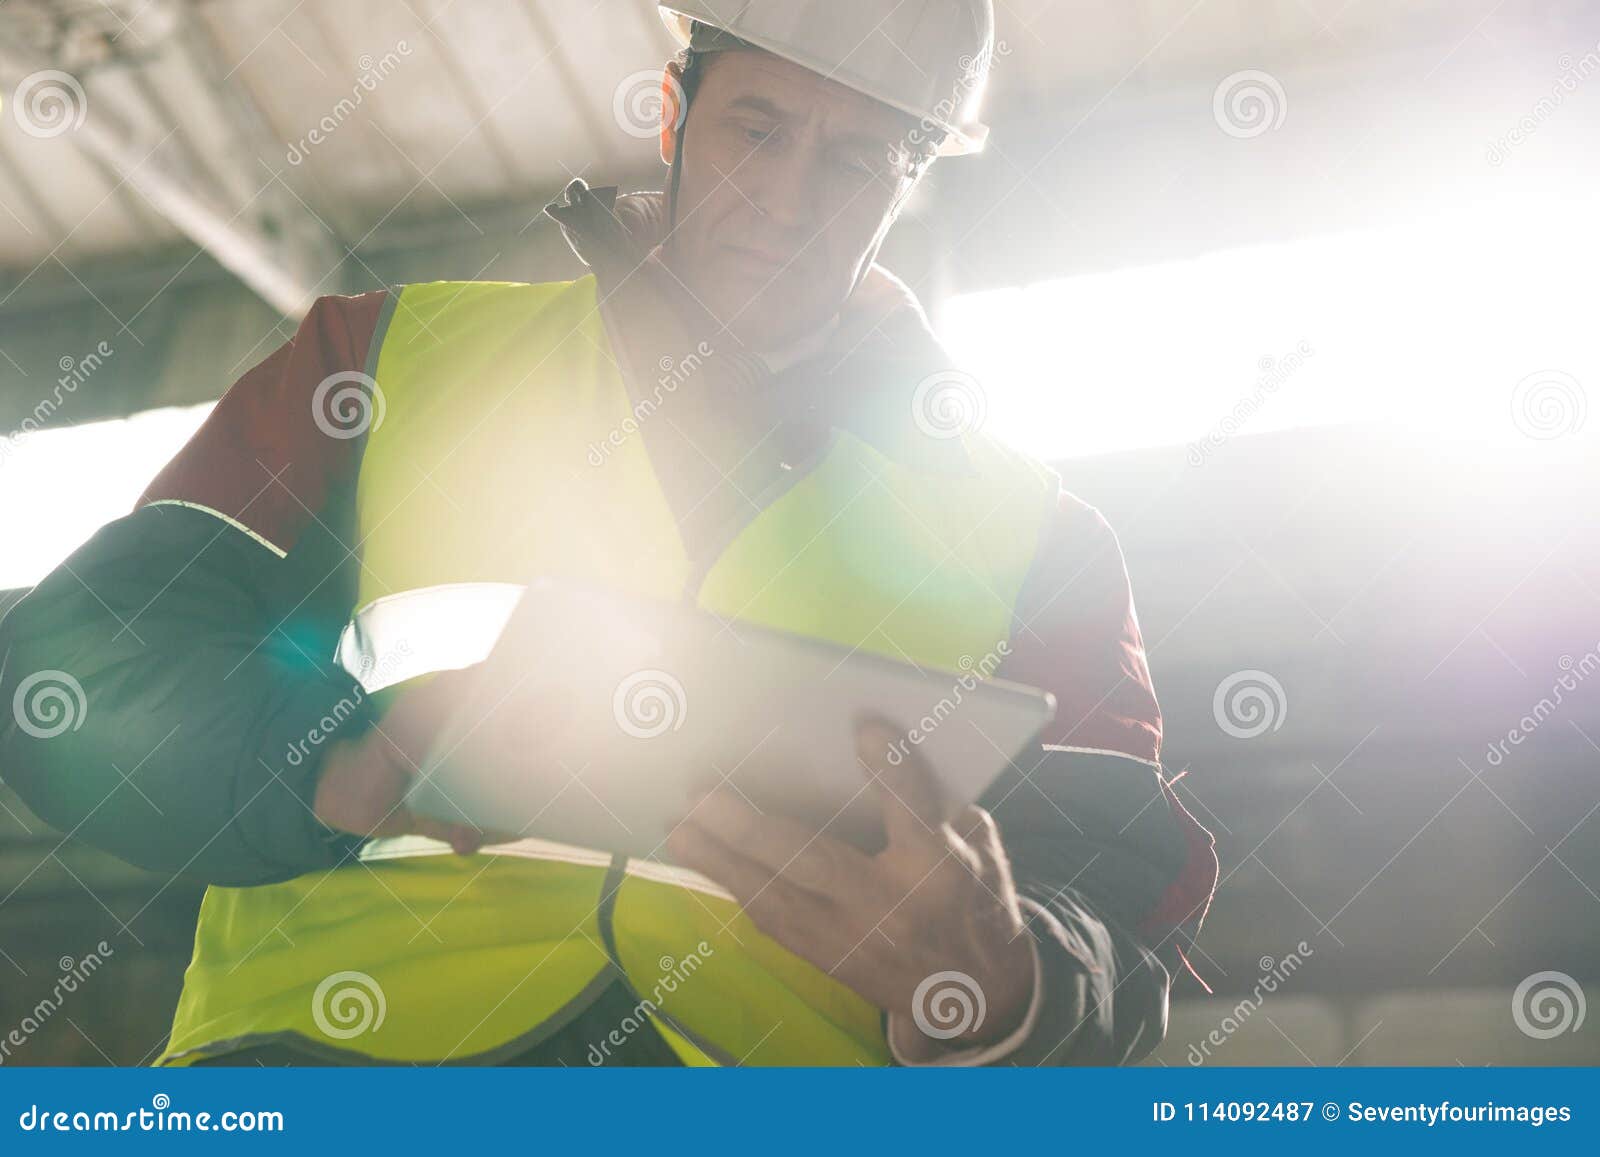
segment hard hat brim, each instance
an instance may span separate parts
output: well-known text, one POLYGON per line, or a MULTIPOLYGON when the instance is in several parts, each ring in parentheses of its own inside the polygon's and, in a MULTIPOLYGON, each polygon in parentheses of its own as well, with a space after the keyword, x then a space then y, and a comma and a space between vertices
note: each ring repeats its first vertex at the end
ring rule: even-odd
MULTIPOLYGON (((732 34, 749 44, 800 66, 922 121, 930 122, 946 135, 934 155, 941 156, 971 155, 982 151, 988 134, 988 126, 982 123, 960 127, 930 113, 832 76, 825 62, 809 58, 789 46, 769 43, 764 38, 737 32, 732 34)), ((692 25, 697 20, 708 23, 704 18, 692 15, 663 4, 658 6, 658 11, 669 32, 682 49, 690 46, 692 25)))

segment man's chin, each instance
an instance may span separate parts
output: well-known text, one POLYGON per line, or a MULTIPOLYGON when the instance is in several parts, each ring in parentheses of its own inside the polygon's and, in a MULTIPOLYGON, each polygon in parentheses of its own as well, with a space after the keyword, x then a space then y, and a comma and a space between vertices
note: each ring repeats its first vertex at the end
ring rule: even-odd
POLYGON ((749 351, 770 352, 785 349, 818 331, 833 314, 804 299, 817 296, 814 292, 799 295, 795 276, 784 272, 775 277, 741 263, 727 263, 712 267, 694 276, 680 272, 680 280, 705 310, 724 341, 734 342, 749 351))
POLYGON ((757 324, 746 326, 736 321, 729 328, 729 332, 741 347, 749 351, 765 354, 780 353, 796 345, 819 329, 822 324, 801 328, 794 325, 791 319, 785 317, 781 324, 757 324))
POLYGON ((798 310, 792 300, 785 301, 779 293, 769 290, 750 298, 717 304, 723 308, 717 309, 726 327, 726 333, 744 349, 756 352, 767 353, 784 350, 814 333, 826 323, 827 316, 814 316, 815 310, 798 310))

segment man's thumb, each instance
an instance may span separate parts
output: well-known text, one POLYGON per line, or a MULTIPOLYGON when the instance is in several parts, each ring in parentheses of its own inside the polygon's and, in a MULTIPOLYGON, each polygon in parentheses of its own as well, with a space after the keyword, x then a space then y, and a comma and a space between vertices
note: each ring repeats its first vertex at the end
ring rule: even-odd
POLYGON ((857 756, 880 794, 887 837, 891 843, 925 841, 938 830, 944 819, 942 794, 936 777, 906 733, 879 717, 868 717, 858 721, 856 737, 857 756))

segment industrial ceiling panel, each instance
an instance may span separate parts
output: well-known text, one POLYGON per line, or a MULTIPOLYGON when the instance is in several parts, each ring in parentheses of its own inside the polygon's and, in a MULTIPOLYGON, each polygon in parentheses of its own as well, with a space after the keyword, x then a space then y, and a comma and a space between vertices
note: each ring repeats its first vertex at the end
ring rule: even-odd
MULTIPOLYGON (((340 202, 375 203, 396 188, 407 188, 409 167, 395 151, 362 123, 370 110, 353 106, 358 84, 357 52, 349 53, 326 39, 322 22, 307 13, 308 5, 229 2, 206 7, 207 22, 216 40, 227 83, 242 87, 263 115, 278 152, 275 161, 285 180, 321 215, 340 202)), ((362 92, 363 106, 378 96, 362 92)))
MULTIPOLYGON (((460 29, 475 23, 486 9, 481 3, 463 3, 432 14, 423 6, 384 0, 361 0, 355 3, 306 7, 307 23, 316 27, 329 53, 332 84, 321 96, 335 103, 347 99, 358 104, 335 133, 351 132, 367 137, 395 162, 396 181, 382 199, 391 205, 404 199, 410 205, 490 198, 506 189, 508 178, 469 76, 477 62, 461 50, 460 29)), ((510 6, 503 2, 493 7, 503 14, 510 6)))
POLYGON ((5 255, 4 264, 11 267, 32 265, 44 259, 68 228, 49 207, 39 186, 21 166, 19 161, 10 151, 9 134, 0 134, 0 252, 5 255))
MULTIPOLYGON (((144 158, 241 236, 223 263, 280 303, 295 296, 270 284, 283 270, 314 283, 342 253, 381 231, 451 220, 469 230, 497 205, 521 209, 576 174, 597 182, 631 182, 659 172, 648 120, 655 75, 672 46, 647 0, 9 0, 0 4, 0 263, 14 284, 60 242, 63 259, 110 253, 137 262, 170 242, 204 236, 191 213, 153 207, 126 172, 73 130, 46 137, 21 131, 14 116, 19 79, 44 70, 65 69, 83 84, 89 119, 114 125, 133 162, 144 158), (303 233, 285 254, 278 240, 298 227, 303 233)), ((1513 43, 1519 28, 1582 23, 1583 0, 1206 0, 997 0, 998 32, 1003 44, 989 107, 995 152, 986 177, 1009 189, 1055 146, 1153 116, 1151 97, 1178 107, 1182 123, 1211 121, 1213 89, 1238 69, 1268 69, 1294 92, 1297 120, 1309 111, 1305 73, 1381 56, 1400 61, 1422 83, 1436 66, 1463 70, 1477 48, 1513 43)), ((1329 97, 1329 115, 1365 132, 1372 116, 1329 97)), ((1041 189, 1042 210, 1058 218, 1059 179, 1041 189)), ((1365 74, 1340 67, 1336 84, 1357 91, 1365 74)), ((1154 197, 1182 168, 1152 170, 1154 197)))
MULTIPOLYGON (((659 71, 677 48, 656 15, 654 3, 639 4, 633 0, 579 0, 571 7, 588 13, 584 19, 546 17, 560 39, 560 51, 574 77, 574 90, 557 115, 582 123, 587 138, 555 158, 547 176, 556 183, 577 172, 596 184, 621 181, 624 173, 653 172, 659 168, 658 145, 652 122, 659 113, 659 71)), ((547 14, 557 12, 555 0, 526 0, 547 14)), ((564 13, 571 0, 559 0, 564 13)))
MULTIPOLYGON (((67 135, 40 139, 16 130, 15 119, 6 120, 4 150, 14 163, 15 177, 33 188, 55 222, 45 226, 29 222, 35 233, 26 239, 37 260, 61 243, 61 255, 104 252, 124 248, 136 237, 144 219, 137 217, 139 196, 103 168, 80 153, 67 135), (40 243, 47 235, 51 240, 40 249, 40 243)), ((0 214, 13 229, 17 226, 8 214, 0 214)), ((16 205, 18 216, 23 216, 21 204, 16 205)), ((19 264, 8 256, 7 265, 19 264)))
MULTIPOLYGON (((504 193, 549 181, 552 153, 572 149, 588 135, 581 120, 570 113, 573 97, 561 70, 568 62, 559 43, 549 41, 539 21, 530 16, 529 5, 512 0, 489 4, 425 0, 417 7, 448 40, 452 84, 443 89, 467 123, 445 145, 452 146, 468 130, 486 154, 476 177, 504 193)), ((456 180, 458 149, 439 178, 456 180)))

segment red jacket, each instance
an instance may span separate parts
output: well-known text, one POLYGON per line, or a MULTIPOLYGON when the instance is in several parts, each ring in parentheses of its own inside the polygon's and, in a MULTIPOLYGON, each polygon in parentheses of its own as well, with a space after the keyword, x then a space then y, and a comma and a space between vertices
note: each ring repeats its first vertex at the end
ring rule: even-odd
MULTIPOLYGON (((339 700, 362 699, 351 676, 331 661, 338 636, 353 613, 360 545, 353 542, 354 487, 364 441, 330 438, 316 425, 312 394, 331 374, 362 368, 386 294, 317 301, 294 337, 235 383, 188 445, 154 480, 132 513, 103 527, 0 620, 0 702, 10 703, 21 682, 42 669, 67 673, 82 689, 86 706, 76 728, 44 741, 9 712, 0 716, 0 773, 41 817, 73 835, 144 867, 235 885, 271 882, 344 863, 362 841, 323 830, 310 811, 320 759, 285 768, 280 755, 339 700)), ((1164 1033, 1166 1000, 1183 942, 1198 930, 1218 874, 1211 839, 1180 804, 1160 768, 1161 725, 1122 557, 1113 532, 1095 510, 1063 492, 1052 524, 1019 599, 1011 648, 998 675, 1053 691, 1059 713, 1040 746, 981 800, 994 812, 1040 947, 1046 997, 1039 1030, 1010 1060, 1018 1063, 1121 1062, 1146 1053, 1164 1033)), ((905 288, 879 270, 860 297, 882 313, 872 321, 898 351, 931 347, 925 319, 905 288)), ((555 212, 583 257, 596 256, 583 221, 555 212)))

